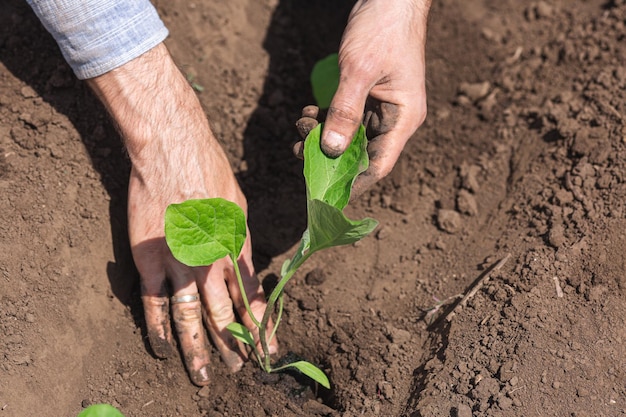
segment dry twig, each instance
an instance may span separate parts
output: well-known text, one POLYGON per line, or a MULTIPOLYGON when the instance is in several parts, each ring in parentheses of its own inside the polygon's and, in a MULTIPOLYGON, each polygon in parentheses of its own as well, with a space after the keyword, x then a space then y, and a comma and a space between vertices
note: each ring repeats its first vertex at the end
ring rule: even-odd
POLYGON ((454 316, 459 309, 466 306, 467 302, 483 287, 486 282, 488 282, 493 272, 500 270, 508 260, 512 254, 509 253, 497 263, 491 267, 486 271, 475 281, 473 285, 465 295, 455 307, 448 314, 444 319, 449 322, 454 316))

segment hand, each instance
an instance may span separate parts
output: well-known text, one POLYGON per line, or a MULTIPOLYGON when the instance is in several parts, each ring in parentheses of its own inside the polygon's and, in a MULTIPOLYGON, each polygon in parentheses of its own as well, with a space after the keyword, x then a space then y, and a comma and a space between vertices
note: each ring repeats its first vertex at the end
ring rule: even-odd
MULTIPOLYGON (((247 315, 232 264, 226 257, 207 267, 190 268, 175 260, 164 240, 164 212, 168 205, 189 199, 219 197, 235 202, 247 212, 246 200, 236 181, 225 154, 212 133, 197 97, 173 62, 165 46, 161 44, 147 53, 108 73, 88 81, 117 124, 132 162, 128 207, 129 233, 133 256, 141 279, 142 296, 149 339, 155 354, 160 357, 171 357, 174 353, 170 321, 170 307, 187 369, 195 385, 206 385, 210 382, 209 345, 203 324, 203 316, 212 339, 228 367, 235 372, 241 367, 246 356, 244 349, 229 333, 225 326, 235 321, 233 303, 243 323, 253 332, 258 344, 258 330, 247 315), (199 294, 199 301, 173 303, 176 297, 199 294), (172 304, 168 292, 168 279, 171 288, 172 304)), ((238 261, 247 295, 256 318, 260 320, 265 310, 265 298, 261 285, 254 274, 249 233, 238 261)), ((270 347, 271 354, 278 350, 275 341, 270 347)))
POLYGON ((329 156, 337 156, 345 151, 361 122, 365 124, 370 141, 368 147, 370 162, 369 169, 358 177, 353 187, 353 195, 357 196, 391 171, 407 141, 423 122, 426 116, 425 71, 425 52, 426 20, 431 0, 399 0, 392 2, 385 0, 359 0, 352 9, 339 50, 340 83, 328 110, 322 135, 322 150, 329 156))

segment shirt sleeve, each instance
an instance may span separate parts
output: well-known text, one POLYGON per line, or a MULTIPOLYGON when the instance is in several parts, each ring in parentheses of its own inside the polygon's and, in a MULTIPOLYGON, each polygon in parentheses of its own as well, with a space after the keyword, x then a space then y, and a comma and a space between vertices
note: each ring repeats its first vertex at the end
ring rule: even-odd
POLYGON ((86 79, 96 77, 112 70, 143 54, 163 41, 168 36, 168 31, 149 0, 27 0, 45 27, 52 35, 58 44, 65 58, 79 79, 86 79))

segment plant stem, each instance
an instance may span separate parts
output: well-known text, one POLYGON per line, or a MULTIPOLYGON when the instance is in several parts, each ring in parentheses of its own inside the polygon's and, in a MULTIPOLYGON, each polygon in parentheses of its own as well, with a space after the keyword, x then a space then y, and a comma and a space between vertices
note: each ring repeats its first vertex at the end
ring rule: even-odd
POLYGON ((274 327, 268 341, 270 344, 274 337, 282 317, 284 300, 284 296, 283 298, 284 293, 281 293, 278 299, 279 303, 278 311, 276 321, 274 324, 274 327))
MULTIPOLYGON (((267 323, 263 324, 257 320, 252 311, 249 302, 244 286, 237 260, 230 256, 233 262, 235 273, 242 298, 248 315, 259 330, 260 335, 264 335, 267 323)), ((270 371, 267 360, 263 362, 256 346, 253 343, 252 348, 259 364, 266 372, 270 371)), ((260 336, 261 346, 265 357, 269 357, 269 349, 267 343, 264 342, 264 337, 260 336)))
POLYGON ((238 284, 246 310, 251 319, 255 325, 259 328, 261 327, 261 323, 257 320, 252 311, 249 302, 243 283, 243 282, 237 260, 233 260, 234 269, 237 279, 238 284))
MULTIPOLYGON (((300 256, 301 257, 296 256, 291 262, 284 275, 283 275, 270 295, 267 301, 266 309, 261 321, 261 327, 265 329, 270 319, 277 300, 281 297, 284 287, 296 271, 311 254, 312 252, 308 251, 307 253, 300 256)), ((264 368, 268 373, 272 370, 268 351, 265 350, 268 344, 267 340, 267 336, 263 330, 260 333, 261 344, 264 350, 265 355, 265 364, 264 368)), ((271 336, 273 337, 277 326, 275 326, 271 336)))

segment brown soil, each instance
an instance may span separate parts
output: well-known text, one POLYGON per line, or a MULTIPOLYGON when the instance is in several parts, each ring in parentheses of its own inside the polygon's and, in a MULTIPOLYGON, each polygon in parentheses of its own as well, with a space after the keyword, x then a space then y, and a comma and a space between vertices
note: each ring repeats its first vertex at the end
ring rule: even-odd
MULTIPOLYGON (((75 80, 52 41, 23 1, 9 0, 0 17, 0 416, 75 416, 83 407, 100 401, 116 405, 128 416, 616 416, 626 414, 626 233, 626 41, 624 0, 435 0, 430 21, 428 52, 429 117, 407 147, 394 172, 349 209, 350 216, 374 216, 381 224, 375 235, 353 246, 330 250, 314 256, 287 289, 285 321, 279 332, 282 351, 298 354, 322 366, 332 378, 332 390, 315 389, 286 374, 267 379, 250 362, 241 373, 230 376, 214 351, 216 381, 200 391, 190 383, 179 359, 157 360, 147 346, 137 283, 125 230, 125 196, 129 164, 105 112, 82 83, 75 80), (456 295, 476 292, 461 304, 456 295)), ((303 232, 305 213, 301 162, 290 156, 299 109, 312 101, 307 78, 313 62, 335 50, 350 5, 327 1, 248 0, 196 2, 158 0, 159 10, 172 32, 167 44, 184 71, 205 88, 199 95, 247 195, 259 276, 271 281, 303 232)))

